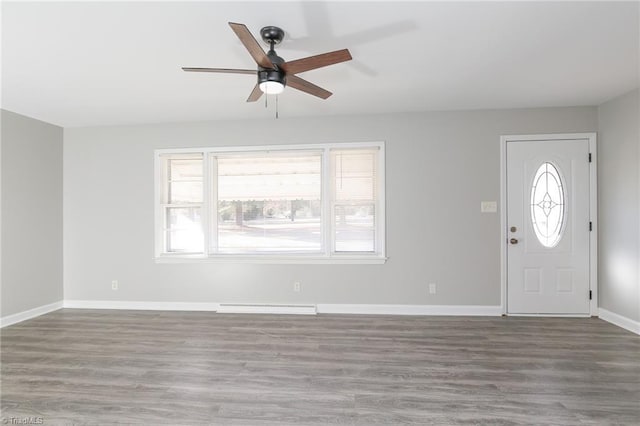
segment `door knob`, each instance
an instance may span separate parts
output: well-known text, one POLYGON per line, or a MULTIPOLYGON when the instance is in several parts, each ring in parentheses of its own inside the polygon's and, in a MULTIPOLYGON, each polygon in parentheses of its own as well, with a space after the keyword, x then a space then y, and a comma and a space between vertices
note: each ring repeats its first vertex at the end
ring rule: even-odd
POLYGON ((516 244, 518 243, 518 239, 514 238, 511 238, 510 241, 511 244, 516 244))

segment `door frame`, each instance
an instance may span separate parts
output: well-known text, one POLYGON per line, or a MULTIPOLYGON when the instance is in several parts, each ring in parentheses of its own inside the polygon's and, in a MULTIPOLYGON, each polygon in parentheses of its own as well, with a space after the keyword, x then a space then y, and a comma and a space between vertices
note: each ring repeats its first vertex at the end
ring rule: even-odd
MULTIPOLYGON (((507 169, 507 143, 521 141, 577 140, 588 140, 591 158, 590 175, 590 219, 592 227, 589 237, 589 287, 592 297, 590 301, 590 316, 598 316, 597 255, 597 238, 598 232, 597 209, 597 136, 595 132, 587 133, 538 134, 520 135, 504 135, 500 137, 500 223, 501 229, 500 234, 501 242, 500 246, 501 254, 501 308, 503 315, 507 315, 507 235, 507 181, 506 177, 507 169)), ((531 314, 531 316, 562 316, 556 315, 531 314)))

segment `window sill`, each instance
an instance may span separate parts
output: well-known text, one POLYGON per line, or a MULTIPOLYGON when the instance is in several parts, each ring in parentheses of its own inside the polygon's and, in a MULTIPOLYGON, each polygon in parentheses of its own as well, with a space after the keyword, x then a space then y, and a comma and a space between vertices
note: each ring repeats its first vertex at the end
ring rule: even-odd
POLYGON ((384 264, 388 258, 373 255, 369 256, 340 255, 334 256, 313 256, 291 255, 223 255, 212 256, 191 255, 162 255, 154 259, 156 264, 176 264, 199 263, 229 263, 252 264, 384 264))

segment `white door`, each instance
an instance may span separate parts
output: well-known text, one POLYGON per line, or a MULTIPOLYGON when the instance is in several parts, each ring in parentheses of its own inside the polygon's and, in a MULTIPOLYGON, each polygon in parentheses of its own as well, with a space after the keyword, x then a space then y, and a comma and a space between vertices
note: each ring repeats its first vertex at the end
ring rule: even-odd
POLYGON ((506 142, 507 246, 507 314, 590 314, 590 308, 590 192, 590 169, 589 139, 571 140, 510 140, 506 142))

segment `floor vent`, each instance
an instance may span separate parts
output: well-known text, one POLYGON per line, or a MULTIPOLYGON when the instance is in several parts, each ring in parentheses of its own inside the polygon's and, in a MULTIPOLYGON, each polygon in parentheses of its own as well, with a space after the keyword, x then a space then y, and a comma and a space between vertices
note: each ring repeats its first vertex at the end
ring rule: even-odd
POLYGON ((310 315, 315 315, 317 312, 316 305, 301 305, 279 304, 242 304, 220 303, 217 312, 220 313, 245 313, 268 314, 287 314, 310 315))

